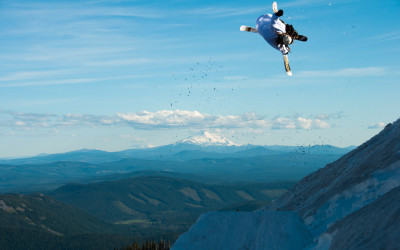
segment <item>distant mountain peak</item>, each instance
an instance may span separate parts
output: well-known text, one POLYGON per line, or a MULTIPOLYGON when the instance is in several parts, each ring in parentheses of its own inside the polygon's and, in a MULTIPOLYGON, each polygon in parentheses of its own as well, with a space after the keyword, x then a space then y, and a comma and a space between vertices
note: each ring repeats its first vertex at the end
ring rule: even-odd
POLYGON ((236 144, 228 139, 212 133, 208 131, 203 130, 200 134, 193 136, 187 138, 177 142, 176 144, 191 144, 203 146, 238 146, 240 145, 236 144))

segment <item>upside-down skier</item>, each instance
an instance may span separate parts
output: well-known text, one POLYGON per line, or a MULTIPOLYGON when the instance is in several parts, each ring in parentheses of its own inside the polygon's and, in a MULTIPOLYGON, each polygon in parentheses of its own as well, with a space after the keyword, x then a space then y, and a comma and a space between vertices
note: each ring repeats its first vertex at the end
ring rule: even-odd
POLYGON ((258 33, 273 47, 278 50, 282 53, 284 59, 285 69, 288 75, 291 76, 292 74, 289 64, 287 55, 290 51, 290 45, 296 40, 303 41, 307 41, 307 36, 299 35, 292 25, 287 24, 280 19, 283 14, 283 10, 278 11, 276 2, 274 2, 272 6, 274 14, 266 14, 259 17, 256 22, 256 28, 251 27, 242 25, 240 28, 241 31, 245 31, 249 32, 258 33))

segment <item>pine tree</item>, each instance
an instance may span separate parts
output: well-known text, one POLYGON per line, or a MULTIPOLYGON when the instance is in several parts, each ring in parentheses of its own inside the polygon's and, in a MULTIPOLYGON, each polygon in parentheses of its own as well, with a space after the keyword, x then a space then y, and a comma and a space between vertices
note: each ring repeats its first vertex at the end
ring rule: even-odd
POLYGON ((130 245, 128 245, 120 250, 169 250, 170 248, 170 241, 163 241, 161 238, 159 242, 154 241, 156 240, 143 242, 141 246, 136 242, 130 245))

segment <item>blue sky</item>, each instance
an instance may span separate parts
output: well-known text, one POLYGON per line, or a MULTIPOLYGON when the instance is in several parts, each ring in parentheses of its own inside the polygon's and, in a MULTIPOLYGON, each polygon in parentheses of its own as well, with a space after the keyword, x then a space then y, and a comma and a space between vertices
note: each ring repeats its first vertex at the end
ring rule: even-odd
POLYGON ((85 148, 96 148, 110 151, 168 144, 206 130, 228 138, 238 144, 281 145, 298 145, 329 144, 342 147, 361 144, 380 131, 382 127, 400 118, 400 62, 400 1, 318 0, 279 1, 277 6, 285 11, 282 20, 293 25, 299 33, 309 37, 308 43, 295 42, 289 55, 293 78, 285 75, 281 54, 267 44, 259 35, 238 31, 241 25, 255 26, 255 21, 260 15, 271 12, 272 1, 193 1, 189 0, 163 1, 0 1, 0 157, 10 157, 61 152, 85 148))

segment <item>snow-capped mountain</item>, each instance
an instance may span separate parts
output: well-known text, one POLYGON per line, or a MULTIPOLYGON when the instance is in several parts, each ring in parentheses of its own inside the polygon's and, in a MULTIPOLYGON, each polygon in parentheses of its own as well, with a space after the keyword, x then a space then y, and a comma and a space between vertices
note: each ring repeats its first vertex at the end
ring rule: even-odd
MULTIPOLYGON (((262 210, 258 211, 256 222, 241 227, 236 223, 238 219, 228 215, 215 213, 203 215, 195 225, 174 244, 173 249, 197 249, 211 245, 213 240, 229 242, 244 249, 280 249, 281 245, 293 241, 292 249, 400 249, 400 205, 399 201, 400 193, 400 119, 392 124, 387 125, 383 131, 349 153, 334 162, 306 177, 280 198, 262 210), (293 219, 289 219, 276 226, 274 220, 280 216, 283 211, 292 215, 293 219), (260 237, 279 240, 271 241, 267 244, 259 244, 260 237), (235 232, 235 236, 242 233, 247 237, 231 237, 229 232, 235 232), (299 226, 295 215, 299 215, 304 226, 299 226), (213 222, 205 223, 209 216, 214 216, 213 222), (282 234, 282 230, 286 230, 288 234, 282 234), (207 232, 212 232, 212 236, 207 236, 207 232), (303 241, 299 241, 297 237, 302 237, 303 241), (253 232, 248 236, 249 231, 253 232)), ((231 249, 223 245, 218 249, 231 249)), ((243 218, 250 217, 245 212, 243 218)), ((234 214, 239 217, 241 213, 234 214)))
POLYGON ((182 140, 177 142, 176 144, 190 144, 202 146, 238 146, 240 145, 234 143, 226 138, 220 136, 215 134, 213 134, 207 131, 203 131, 198 135, 196 135, 182 140))

